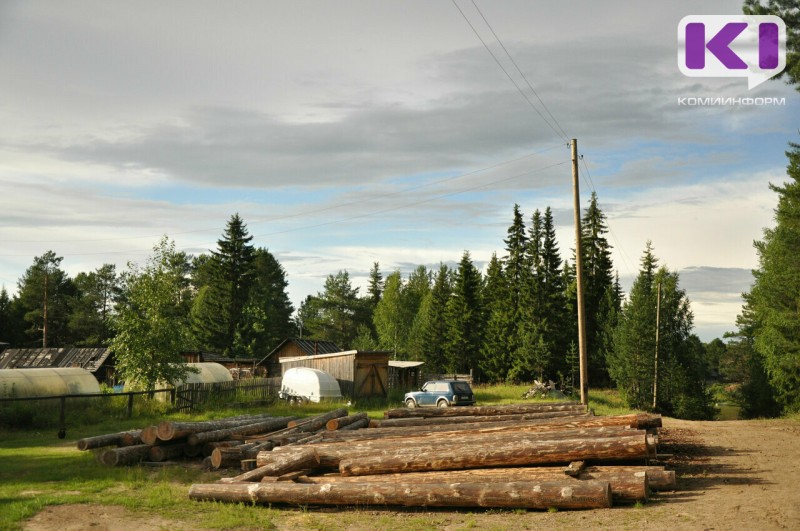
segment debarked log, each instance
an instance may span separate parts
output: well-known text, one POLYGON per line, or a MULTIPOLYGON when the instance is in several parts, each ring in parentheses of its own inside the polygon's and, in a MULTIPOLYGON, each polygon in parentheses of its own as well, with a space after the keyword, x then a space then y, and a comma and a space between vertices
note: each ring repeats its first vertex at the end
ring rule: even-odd
POLYGON ((539 509, 582 509, 605 508, 611 506, 611 488, 607 482, 591 481, 556 482, 448 483, 379 483, 300 484, 285 482, 238 484, 196 484, 191 486, 189 493, 190 499, 242 503, 259 503, 263 504, 282 503, 296 505, 365 505, 427 507, 473 507, 539 509))
POLYGON ((451 436, 470 435, 488 435, 494 433, 501 437, 506 434, 525 433, 537 436, 553 433, 581 430, 601 429, 612 430, 629 429, 627 425, 620 423, 593 423, 588 421, 601 417, 590 417, 585 422, 553 423, 541 424, 536 421, 488 422, 457 424, 448 424, 437 426, 394 428, 372 428, 351 433, 347 431, 326 432, 322 434, 325 441, 330 443, 335 442, 348 441, 356 444, 369 441, 432 438, 445 438, 449 440, 451 436))
POLYGON ((543 440, 519 439, 507 442, 499 441, 470 446, 451 446, 430 448, 423 452, 416 448, 400 449, 388 455, 384 453, 366 454, 340 459, 339 471, 343 475, 364 475, 433 470, 445 470, 525 465, 556 464, 580 460, 606 461, 611 460, 644 459, 648 457, 648 446, 644 432, 636 435, 580 440, 543 440))
POLYGON ((515 404, 484 406, 460 406, 449 408, 401 408, 388 410, 384 414, 384 418, 432 417, 476 415, 497 415, 542 412, 551 412, 562 411, 583 412, 587 410, 586 406, 575 402, 566 402, 562 403, 534 404, 515 404))
MULTIPOLYGON (((480 448, 494 448, 498 443, 509 444, 517 442, 545 441, 567 441, 602 439, 617 437, 627 437, 640 434, 643 438, 646 432, 625 427, 595 427, 543 433, 511 432, 502 435, 478 433, 451 434, 444 438, 434 436, 384 439, 349 442, 323 442, 312 445, 320 455, 321 465, 328 467, 338 467, 341 459, 351 458, 355 459, 359 456, 370 454, 382 455, 390 457, 399 453, 410 453, 425 454, 432 448, 441 448, 441 442, 446 439, 448 447, 467 449, 480 448)), ((272 454, 299 451, 299 447, 286 446, 277 448, 272 452, 259 454, 259 458, 270 459, 272 454)))
MULTIPOLYGON (((312 483, 316 484, 335 483, 439 483, 472 482, 499 483, 525 481, 551 482, 555 481, 578 482, 590 479, 609 482, 614 503, 633 503, 647 500, 648 496, 647 477, 643 471, 637 472, 621 470, 616 472, 600 473, 583 479, 566 477, 561 467, 516 467, 512 468, 502 468, 459 470, 432 472, 401 473, 365 476, 344 476, 333 474, 303 476, 296 479, 297 483, 312 483)), ((616 467, 605 467, 612 470, 616 467)))
POLYGON ((546 423, 549 419, 595 417, 588 411, 551 411, 549 412, 535 412, 515 414, 491 415, 473 415, 465 414, 454 416, 387 418, 370 420, 370 428, 377 428, 406 427, 413 426, 426 426, 480 422, 499 422, 515 420, 540 420, 546 423))
POLYGON ((583 472, 581 478, 600 479, 610 475, 628 473, 637 474, 646 473, 647 482, 650 489, 655 491, 672 490, 676 489, 676 478, 675 471, 671 470, 665 470, 663 466, 588 466, 583 472))

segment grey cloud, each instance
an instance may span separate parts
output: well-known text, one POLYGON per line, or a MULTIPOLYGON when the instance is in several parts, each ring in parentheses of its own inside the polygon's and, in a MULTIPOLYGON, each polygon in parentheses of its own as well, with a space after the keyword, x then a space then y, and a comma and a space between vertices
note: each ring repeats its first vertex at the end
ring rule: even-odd
POLYGON ((703 266, 701 267, 688 267, 679 271, 681 287, 689 293, 726 294, 734 294, 738 297, 742 293, 750 290, 753 282, 753 277, 750 269, 740 268, 724 268, 703 266))
MULTIPOLYGON (((293 186, 335 186, 339 184, 379 182, 390 177, 462 167, 467 168, 504 157, 509 158, 559 140, 507 82, 483 49, 471 48, 427 58, 437 75, 455 84, 452 94, 416 104, 357 104, 346 101, 330 101, 324 104, 346 111, 339 120, 320 123, 290 123, 268 114, 234 108, 216 107, 195 108, 181 117, 185 125, 158 124, 126 140, 90 142, 59 147, 35 146, 41 149, 54 149, 64 158, 118 167, 148 169, 165 173, 184 182, 210 186, 274 187, 293 186)), ((711 142, 709 134, 696 124, 697 114, 680 113, 674 102, 678 95, 704 90, 698 83, 687 84, 678 74, 662 72, 674 63, 674 45, 648 45, 609 39, 545 46, 520 45, 518 61, 556 117, 570 135, 577 136, 593 148, 655 139, 711 142)), ((663 170, 650 174, 653 180, 669 176, 663 170)))

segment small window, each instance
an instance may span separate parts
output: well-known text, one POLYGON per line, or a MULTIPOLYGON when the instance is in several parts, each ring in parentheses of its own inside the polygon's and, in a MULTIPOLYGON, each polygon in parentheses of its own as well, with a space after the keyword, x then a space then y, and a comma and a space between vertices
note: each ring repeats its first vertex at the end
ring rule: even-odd
POLYGON ((471 394, 472 392, 471 388, 467 382, 453 382, 453 388, 454 392, 460 394, 471 394))

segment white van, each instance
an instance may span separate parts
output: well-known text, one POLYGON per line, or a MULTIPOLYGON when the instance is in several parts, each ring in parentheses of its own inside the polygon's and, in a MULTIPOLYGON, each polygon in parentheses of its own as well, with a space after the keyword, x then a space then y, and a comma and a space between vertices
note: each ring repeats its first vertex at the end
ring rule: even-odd
POLYGON ((327 373, 317 369, 300 367, 287 369, 282 380, 281 389, 279 393, 279 398, 294 401, 305 401, 318 402, 322 399, 335 399, 343 397, 337 380, 327 373))

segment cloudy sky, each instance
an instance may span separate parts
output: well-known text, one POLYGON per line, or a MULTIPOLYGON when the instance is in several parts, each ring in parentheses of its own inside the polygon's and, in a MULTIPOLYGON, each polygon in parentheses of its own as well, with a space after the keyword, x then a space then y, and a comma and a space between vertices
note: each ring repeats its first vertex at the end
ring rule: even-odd
POLYGON ((784 182, 787 141, 798 141, 799 94, 777 80, 748 90, 746 79, 688 78, 677 67, 677 26, 686 14, 740 14, 740 1, 679 2, 553 2, 458 0, 350 1, 29 1, 3 0, 0 7, 0 281, 11 293, 33 258, 51 249, 64 258, 62 265, 71 275, 110 263, 144 262, 163 233, 194 255, 214 247, 232 213, 242 215, 257 245, 268 248, 286 268, 294 304, 321 290, 326 276, 345 268, 360 286, 374 261, 386 272, 458 261, 466 249, 481 268, 495 251, 501 255, 514 204, 519 202, 528 221, 534 209, 554 208, 562 257, 573 248, 571 169, 566 139, 578 138, 583 205, 594 189, 608 218, 615 264, 627 290, 648 238, 661 262, 679 273, 695 313, 696 332, 707 341, 732 328, 757 260, 752 244, 771 223, 776 197, 767 184, 784 182), (785 106, 679 106, 680 97, 785 97, 785 106))

